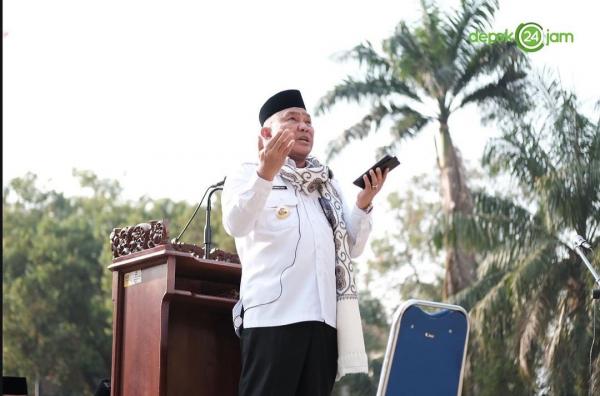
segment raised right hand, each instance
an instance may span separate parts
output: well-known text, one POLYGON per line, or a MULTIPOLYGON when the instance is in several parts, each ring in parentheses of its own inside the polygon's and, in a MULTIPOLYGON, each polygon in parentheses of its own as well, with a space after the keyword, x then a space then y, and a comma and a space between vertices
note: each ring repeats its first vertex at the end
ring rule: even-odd
POLYGON ((289 155, 295 142, 293 132, 287 129, 283 130, 280 130, 264 144, 262 136, 259 136, 258 148, 259 152, 259 166, 257 172, 260 177, 266 180, 272 181, 283 165, 287 156, 289 155))

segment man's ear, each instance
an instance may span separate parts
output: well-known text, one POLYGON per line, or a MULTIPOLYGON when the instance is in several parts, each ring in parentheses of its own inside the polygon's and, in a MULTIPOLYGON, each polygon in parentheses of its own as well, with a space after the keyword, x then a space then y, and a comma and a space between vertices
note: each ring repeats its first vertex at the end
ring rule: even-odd
POLYGON ((272 136, 272 132, 270 127, 264 126, 266 127, 262 127, 260 132, 260 136, 265 139, 270 139, 272 136))
POLYGON ((259 151, 263 149, 266 141, 270 140, 272 137, 271 128, 266 126, 261 128, 260 133, 258 136, 258 149, 259 151))

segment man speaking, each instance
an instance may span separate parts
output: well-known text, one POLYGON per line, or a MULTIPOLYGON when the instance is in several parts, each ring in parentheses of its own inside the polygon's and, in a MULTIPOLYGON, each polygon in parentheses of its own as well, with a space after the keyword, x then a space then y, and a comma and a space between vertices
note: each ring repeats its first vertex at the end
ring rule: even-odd
POLYGON ((352 262, 364 250, 371 228, 372 199, 381 189, 387 174, 378 169, 363 177, 366 187, 359 192, 351 210, 347 207, 337 181, 330 170, 310 154, 313 146, 314 130, 300 92, 296 90, 287 90, 278 93, 267 100, 259 111, 258 163, 245 163, 235 172, 227 177, 222 197, 224 229, 234 238, 242 266, 240 300, 234 309, 234 323, 241 339, 241 372, 239 396, 296 395, 329 395, 337 378, 349 373, 368 371, 352 262))

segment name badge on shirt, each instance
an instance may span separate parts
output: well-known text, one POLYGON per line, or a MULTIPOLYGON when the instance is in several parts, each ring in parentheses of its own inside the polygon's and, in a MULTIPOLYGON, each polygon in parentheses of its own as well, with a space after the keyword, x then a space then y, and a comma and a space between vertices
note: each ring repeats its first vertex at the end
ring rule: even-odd
POLYGON ((281 220, 282 219, 284 219, 288 217, 290 213, 290 209, 288 207, 282 206, 280 206, 276 208, 276 217, 281 220))
POLYGON ((283 185, 275 185, 271 188, 274 190, 287 190, 287 186, 283 185))

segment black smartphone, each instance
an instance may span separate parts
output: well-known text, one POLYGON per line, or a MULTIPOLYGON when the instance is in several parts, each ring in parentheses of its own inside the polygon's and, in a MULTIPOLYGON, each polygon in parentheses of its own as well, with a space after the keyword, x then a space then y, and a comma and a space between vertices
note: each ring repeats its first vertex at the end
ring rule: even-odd
POLYGON ((370 177, 369 174, 370 170, 375 171, 376 168, 380 167, 383 173, 387 167, 390 171, 400 164, 399 160, 394 156, 387 155, 380 160, 365 172, 352 183, 364 190, 365 184, 363 178, 365 174, 370 177))

